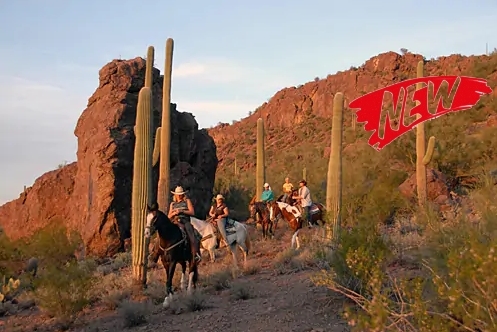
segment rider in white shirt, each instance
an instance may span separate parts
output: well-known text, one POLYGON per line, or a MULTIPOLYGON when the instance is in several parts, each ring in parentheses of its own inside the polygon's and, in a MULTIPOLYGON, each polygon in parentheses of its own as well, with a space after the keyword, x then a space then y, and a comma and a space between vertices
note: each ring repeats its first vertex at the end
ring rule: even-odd
POLYGON ((299 201, 302 207, 303 212, 303 216, 302 216, 305 221, 306 219, 310 226, 312 226, 310 222, 310 207, 312 206, 312 202, 311 195, 310 191, 306 185, 307 184, 305 180, 300 180, 299 185, 298 196, 294 196, 293 198, 299 201))

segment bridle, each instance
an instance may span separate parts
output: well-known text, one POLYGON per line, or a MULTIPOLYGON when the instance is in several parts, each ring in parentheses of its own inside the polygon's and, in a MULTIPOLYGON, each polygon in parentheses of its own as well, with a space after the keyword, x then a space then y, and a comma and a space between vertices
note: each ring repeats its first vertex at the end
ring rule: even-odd
MULTIPOLYGON (((164 254, 183 243, 186 241, 186 236, 183 231, 182 234, 182 239, 176 243, 166 248, 162 247, 161 244, 160 238, 159 236, 159 240, 157 244, 159 248, 164 254)), ((153 217, 150 223, 150 226, 147 225, 145 228, 149 228, 150 230, 150 237, 154 232, 155 234, 156 229, 155 224, 157 220, 157 212, 155 211, 148 211, 148 213, 152 213, 153 217)))

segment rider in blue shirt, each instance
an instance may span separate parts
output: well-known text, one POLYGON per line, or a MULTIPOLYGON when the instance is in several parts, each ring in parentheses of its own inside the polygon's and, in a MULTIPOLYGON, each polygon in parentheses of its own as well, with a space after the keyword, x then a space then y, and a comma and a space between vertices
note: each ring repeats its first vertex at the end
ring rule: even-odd
POLYGON ((274 200, 274 194, 270 187, 268 183, 265 183, 264 186, 264 190, 262 193, 261 197, 261 201, 265 203, 269 203, 274 200))

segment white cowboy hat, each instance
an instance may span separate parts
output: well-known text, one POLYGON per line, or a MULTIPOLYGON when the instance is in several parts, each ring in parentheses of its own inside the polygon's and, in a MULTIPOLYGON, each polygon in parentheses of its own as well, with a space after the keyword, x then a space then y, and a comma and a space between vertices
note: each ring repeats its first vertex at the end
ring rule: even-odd
POLYGON ((216 197, 216 200, 221 199, 225 200, 224 199, 224 196, 220 194, 219 193, 216 197))
POLYGON ((270 187, 268 183, 265 183, 264 186, 266 188, 270 187))
POLYGON ((186 191, 184 191, 183 187, 179 186, 178 185, 175 189, 175 191, 171 191, 172 194, 177 195, 182 195, 186 193, 186 191))

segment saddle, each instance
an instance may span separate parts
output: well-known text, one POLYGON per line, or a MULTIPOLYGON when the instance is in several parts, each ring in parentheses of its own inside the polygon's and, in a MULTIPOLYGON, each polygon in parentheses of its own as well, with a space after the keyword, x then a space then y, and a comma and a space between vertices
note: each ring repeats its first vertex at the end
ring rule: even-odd
MULTIPOLYGON (((226 222, 225 227, 227 237, 228 236, 233 234, 236 233, 235 222, 236 221, 230 218, 226 218, 226 222)), ((216 235, 217 236, 219 236, 219 230, 216 222, 212 221, 211 220, 211 224, 215 227, 214 228, 216 235)))
POLYGON ((319 212, 320 210, 319 211, 319 206, 317 204, 313 203, 310 207, 309 209, 309 213, 312 215, 313 215, 319 212))

